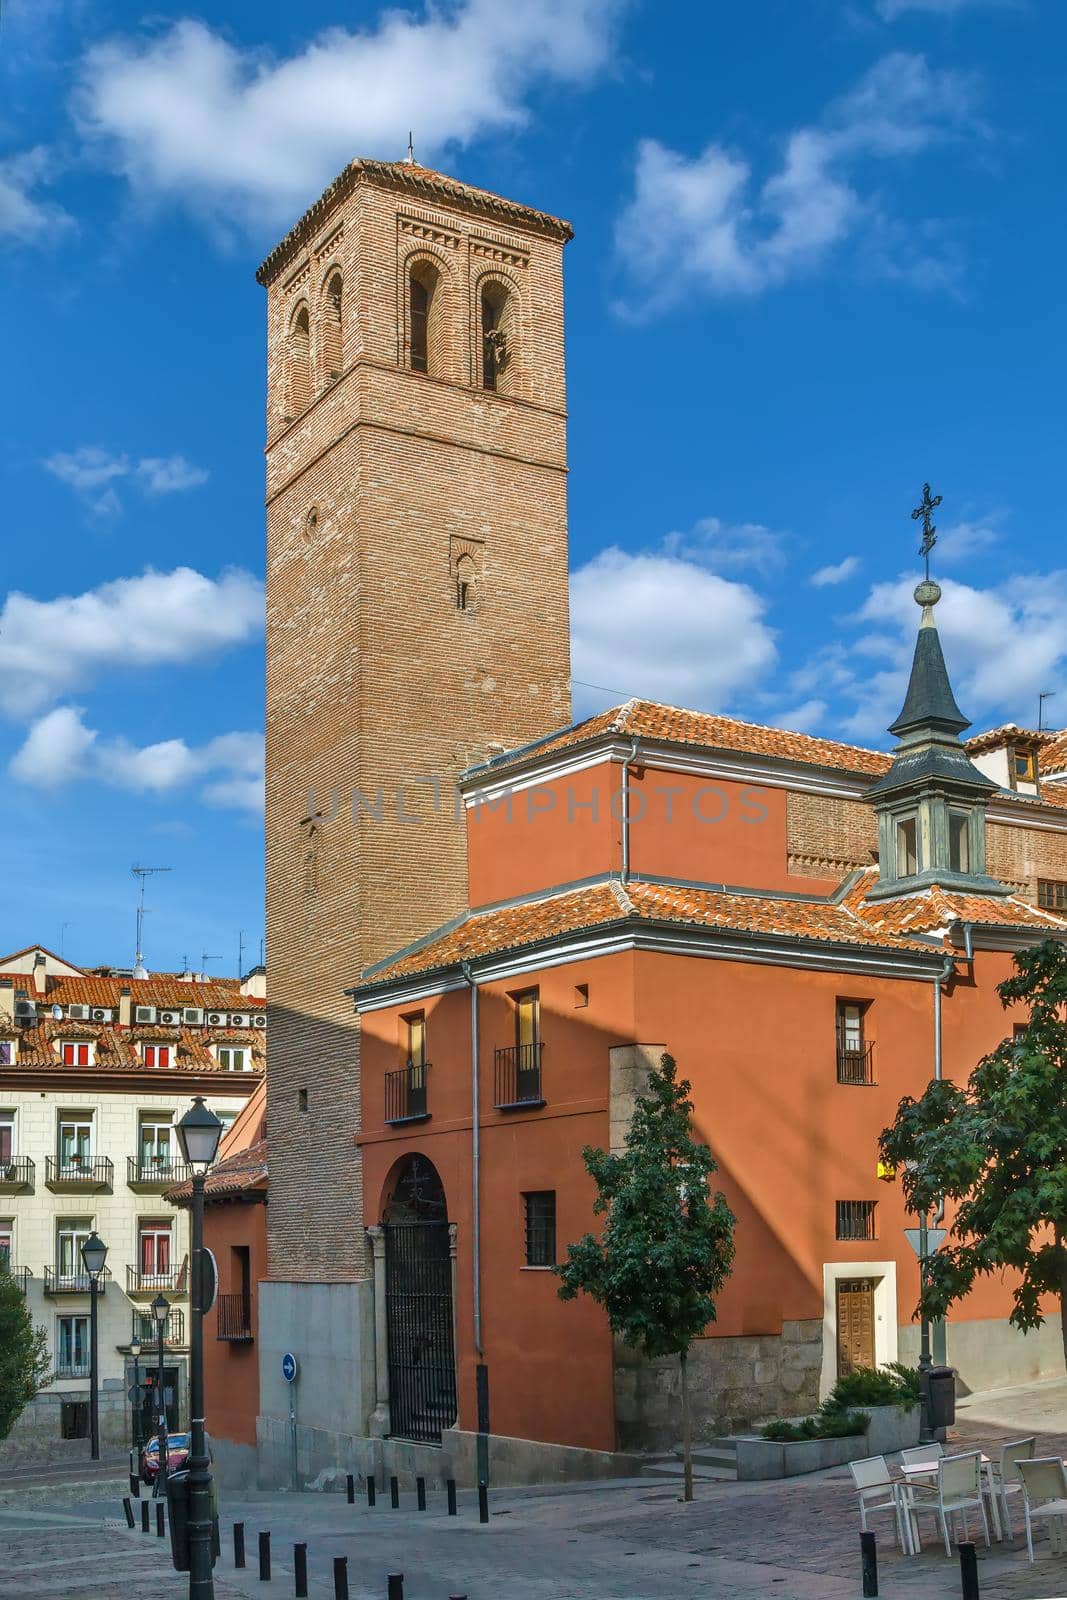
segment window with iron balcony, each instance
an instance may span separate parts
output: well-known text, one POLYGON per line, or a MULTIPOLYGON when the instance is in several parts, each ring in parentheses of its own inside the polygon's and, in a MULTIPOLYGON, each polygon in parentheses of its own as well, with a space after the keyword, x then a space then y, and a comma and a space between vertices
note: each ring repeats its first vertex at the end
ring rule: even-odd
POLYGON ((513 1009, 515 1043, 494 1051, 494 1106, 500 1110, 530 1109, 543 1105, 542 1057, 543 1047, 540 1032, 540 1011, 539 990, 535 988, 513 993, 508 997, 513 1009))
POLYGON ((853 1085, 869 1085, 874 1083, 873 1042, 867 1036, 867 1017, 870 1002, 844 999, 838 999, 836 1006, 836 1045, 837 1079, 839 1083, 853 1085))
POLYGON ((426 1058, 426 1035, 425 1014, 420 1011, 400 1017, 399 1052, 404 1065, 385 1075, 385 1122, 392 1124, 426 1120, 430 1116, 427 1096, 429 1064, 426 1058))

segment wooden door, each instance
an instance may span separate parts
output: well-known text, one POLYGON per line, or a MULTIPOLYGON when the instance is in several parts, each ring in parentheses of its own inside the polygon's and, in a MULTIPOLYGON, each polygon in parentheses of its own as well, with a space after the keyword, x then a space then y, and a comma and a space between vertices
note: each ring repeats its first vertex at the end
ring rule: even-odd
POLYGON ((858 1367, 875 1367, 875 1328, 874 1301, 875 1279, 838 1279, 837 1284, 837 1376, 843 1376, 858 1367))

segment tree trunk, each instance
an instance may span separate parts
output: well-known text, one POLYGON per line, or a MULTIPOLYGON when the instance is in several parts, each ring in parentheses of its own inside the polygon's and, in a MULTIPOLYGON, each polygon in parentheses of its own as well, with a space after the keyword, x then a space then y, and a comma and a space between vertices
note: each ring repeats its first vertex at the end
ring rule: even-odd
POLYGON ((1059 1271, 1060 1287, 1059 1291, 1061 1324, 1061 1338, 1064 1354, 1065 1368, 1067 1368, 1067 1251, 1064 1247, 1064 1229, 1058 1225, 1055 1231, 1055 1239, 1059 1254, 1059 1271))
POLYGON ((681 1351, 680 1357, 683 1440, 684 1489, 683 1496, 685 1502, 691 1502, 693 1498, 692 1434, 687 1365, 687 1351, 681 1351))

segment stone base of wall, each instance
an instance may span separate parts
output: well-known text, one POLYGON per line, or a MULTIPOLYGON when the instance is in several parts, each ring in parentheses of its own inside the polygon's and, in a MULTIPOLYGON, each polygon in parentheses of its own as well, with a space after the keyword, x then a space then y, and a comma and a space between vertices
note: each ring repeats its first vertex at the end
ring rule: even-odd
MULTIPOLYGON (((708 1338, 695 1341, 689 1355, 689 1384, 695 1439, 717 1436, 747 1428, 758 1421, 810 1412, 818 1408, 823 1333, 821 1320, 784 1321, 782 1334, 708 1338)), ((647 1362, 630 1348, 615 1346, 615 1391, 618 1444, 623 1451, 661 1450, 672 1447, 681 1437, 681 1382, 677 1358, 647 1362)))
MULTIPOLYGON (((61 1435, 61 1409, 63 1401, 88 1402, 87 1385, 42 1391, 23 1410, 6 1439, 0 1442, 0 1469, 35 1463, 44 1463, 88 1456, 88 1439, 64 1440, 61 1435)), ((101 1447, 110 1453, 128 1447, 130 1440, 129 1408, 122 1382, 116 1379, 104 1379, 99 1392, 98 1407, 101 1447)))
MULTIPOLYGON (((448 1478, 465 1490, 477 1485, 477 1434, 457 1429, 444 1430, 440 1447, 400 1440, 358 1437, 297 1425, 294 1479, 292 1429, 278 1419, 262 1416, 257 1419, 258 1463, 253 1464, 231 1446, 227 1472, 247 1472, 247 1477, 226 1478, 230 1487, 256 1485, 263 1489, 294 1488, 301 1490, 344 1492, 346 1476, 353 1473, 362 1491, 369 1476, 384 1493, 390 1477, 397 1476, 403 1491, 414 1491, 416 1477, 424 1477, 429 1489, 442 1491, 448 1478)), ((489 1482, 499 1488, 638 1475, 642 1464, 637 1457, 494 1435, 489 1436, 489 1482)))
MULTIPOLYGON (((963 1394, 981 1390, 1011 1387, 1044 1378, 1064 1377, 1064 1356, 1059 1314, 1052 1314, 1041 1327, 1025 1334, 1012 1327, 1006 1318, 956 1322, 949 1318, 945 1331, 946 1360, 958 1373, 958 1393, 963 1394)), ((919 1328, 905 1324, 898 1331, 899 1360, 912 1365, 918 1364, 919 1328)))

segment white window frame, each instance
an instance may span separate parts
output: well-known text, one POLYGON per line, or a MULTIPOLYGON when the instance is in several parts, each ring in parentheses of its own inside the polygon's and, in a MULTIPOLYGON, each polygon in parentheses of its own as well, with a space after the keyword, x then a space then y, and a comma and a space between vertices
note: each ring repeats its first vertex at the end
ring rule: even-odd
MULTIPOLYGON (((85 1048, 87 1052, 87 1060, 86 1065, 91 1066, 95 1064, 95 1041, 81 1039, 60 1039, 59 1044, 60 1064, 67 1065, 64 1061, 64 1049, 69 1048, 85 1048)), ((81 1065, 79 1062, 71 1065, 81 1065)))
MULTIPOLYGON (((18 1158, 18 1117, 16 1109, 6 1110, 0 1110, 0 1127, 9 1127, 11 1131, 9 1162, 14 1163, 18 1158)), ((0 1161, 0 1167, 8 1164, 0 1161)))
MULTIPOLYGON (((175 1263, 176 1234, 173 1222, 167 1219, 158 1217, 138 1217, 137 1222, 136 1247, 136 1270, 139 1276, 150 1278, 172 1279, 176 1270, 175 1263), (145 1273, 142 1264, 142 1239, 146 1236, 151 1236, 156 1239, 165 1235, 168 1241, 168 1266, 165 1273, 159 1271, 157 1258, 156 1269, 150 1273, 145 1273)), ((154 1246, 154 1253, 158 1258, 158 1246, 154 1246)))
POLYGON ((81 1244, 90 1237, 93 1230, 92 1220, 56 1218, 55 1231, 55 1271, 57 1280, 64 1282, 86 1277, 84 1265, 81 1256, 81 1244), (72 1249, 72 1271, 63 1272, 61 1265, 62 1252, 60 1242, 65 1237, 71 1238, 74 1242, 72 1249))
POLYGON ((96 1138, 96 1121, 94 1112, 82 1113, 66 1113, 61 1111, 57 1113, 56 1132, 56 1142, 57 1164, 62 1170, 75 1164, 81 1166, 81 1162, 64 1162, 62 1154, 63 1146, 63 1127, 79 1129, 88 1127, 88 1149, 85 1159, 90 1166, 95 1158, 96 1138))
POLYGON ((213 1047, 216 1060, 222 1070, 234 1072, 244 1072, 250 1070, 250 1047, 246 1045, 217 1044, 213 1047), (239 1055, 241 1059, 241 1066, 225 1065, 222 1059, 223 1052, 232 1056, 239 1055))
MULTIPOLYGON (((12 1216, 0 1219, 0 1242, 6 1237, 8 1244, 8 1271, 14 1271, 16 1259, 16 1218, 12 1216)), ((2 1254, 2 1244, 0 1244, 0 1254, 2 1254)))
POLYGON ((168 1120, 163 1116, 150 1113, 140 1115, 138 1126, 138 1138, 137 1161, 139 1171, 149 1171, 156 1164, 155 1158, 159 1153, 159 1142, 158 1135, 165 1132, 167 1136, 166 1161, 159 1164, 168 1168, 175 1164, 175 1153, 177 1146, 177 1137, 172 1117, 168 1120), (150 1130, 152 1134, 152 1151, 148 1160, 145 1159, 145 1133, 150 1130))
POLYGON ((17 1064, 18 1058, 18 1038, 13 1036, 4 1035, 0 1037, 0 1047, 7 1045, 10 1049, 10 1060, 6 1065, 13 1065, 17 1064))
MULTIPOLYGON (((57 1374, 61 1372, 63 1343, 62 1330, 64 1324, 71 1324, 72 1337, 71 1342, 72 1353, 75 1346, 74 1334, 74 1325, 80 1322, 84 1325, 82 1337, 83 1361, 84 1373, 75 1368, 71 1375, 76 1376, 89 1376, 90 1317, 84 1313, 68 1313, 56 1315, 55 1344, 55 1365, 57 1374)), ((69 1365, 66 1372, 71 1372, 69 1365)))
POLYGON ((150 1070, 170 1070, 174 1064, 173 1056, 174 1046, 170 1041, 158 1042, 141 1043, 141 1058, 144 1065, 150 1070), (150 1065, 147 1059, 147 1052, 154 1049, 157 1053, 161 1050, 167 1050, 168 1058, 166 1064, 161 1066, 158 1060, 150 1065))

